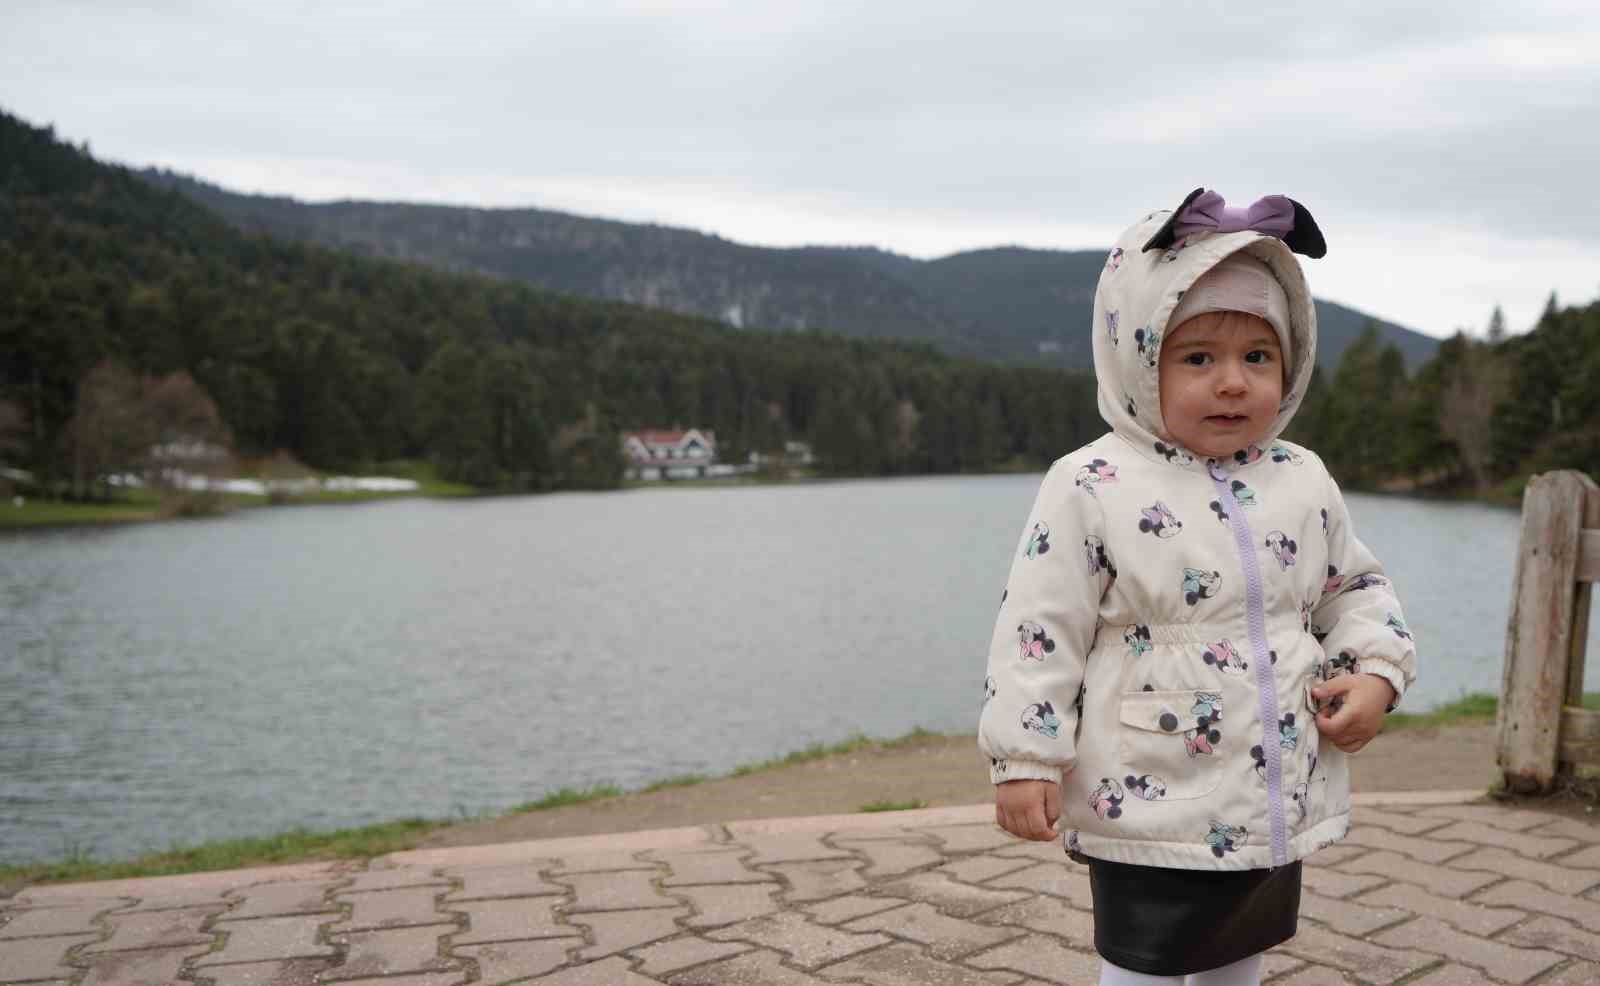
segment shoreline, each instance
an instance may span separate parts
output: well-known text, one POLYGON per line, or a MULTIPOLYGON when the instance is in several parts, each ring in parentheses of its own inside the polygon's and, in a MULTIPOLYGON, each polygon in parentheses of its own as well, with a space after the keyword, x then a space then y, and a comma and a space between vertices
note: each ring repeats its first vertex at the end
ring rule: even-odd
MULTIPOLYGON (((942 734, 919 729, 898 738, 878 739, 862 736, 830 745, 819 744, 717 776, 683 775, 627 792, 608 785, 550 791, 534 801, 476 818, 438 819, 410 818, 327 832, 290 831, 270 836, 220 841, 117 860, 97 860, 85 854, 37 863, 0 864, 0 900, 26 885, 213 871, 259 865, 337 859, 369 859, 402 850, 620 832, 749 819, 968 805, 992 799, 992 788, 977 752, 975 734, 942 734)), ((1422 714, 1398 714, 1374 742, 1374 750, 1352 763, 1353 790, 1379 791, 1490 787, 1495 777, 1493 698, 1478 694, 1422 714)), ((1600 692, 1588 697, 1600 704, 1600 692)))

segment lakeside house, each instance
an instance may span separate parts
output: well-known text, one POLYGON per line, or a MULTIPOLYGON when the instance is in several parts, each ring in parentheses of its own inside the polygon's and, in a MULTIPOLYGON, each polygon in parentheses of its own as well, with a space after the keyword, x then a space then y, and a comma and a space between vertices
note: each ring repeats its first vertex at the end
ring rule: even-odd
MULTIPOLYGON (((713 431, 692 428, 685 430, 649 430, 626 432, 622 434, 622 448, 626 463, 624 474, 626 478, 643 480, 694 479, 726 473, 718 469, 715 436, 713 431)), ((736 467, 728 466, 724 470, 731 472, 736 467)))

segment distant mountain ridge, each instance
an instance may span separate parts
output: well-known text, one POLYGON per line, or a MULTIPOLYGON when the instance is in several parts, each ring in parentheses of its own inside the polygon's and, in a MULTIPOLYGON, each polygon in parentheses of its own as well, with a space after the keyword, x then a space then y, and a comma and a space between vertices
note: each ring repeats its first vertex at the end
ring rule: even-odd
MULTIPOLYGON (((298 240, 356 253, 517 280, 550 290, 597 299, 626 301, 714 319, 738 327, 782 331, 828 330, 849 336, 921 340, 954 355, 1012 364, 1085 369, 1092 366, 1091 336, 1086 323, 1105 251, 1063 251, 997 246, 925 261, 870 247, 756 248, 687 229, 593 218, 542 209, 495 209, 358 201, 311 204, 289 198, 241 194, 173 172, 146 168, 139 176, 198 201, 245 231, 298 240)), ((1343 306, 1318 300, 1319 364, 1330 370, 1369 320, 1377 323, 1381 340, 1397 345, 1410 368, 1432 357, 1437 339, 1343 306)))

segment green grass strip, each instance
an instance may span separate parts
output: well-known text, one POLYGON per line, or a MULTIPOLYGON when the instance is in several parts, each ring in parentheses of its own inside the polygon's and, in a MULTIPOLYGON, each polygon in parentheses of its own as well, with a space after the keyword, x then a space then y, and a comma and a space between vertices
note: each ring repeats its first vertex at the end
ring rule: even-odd
POLYGON ((922 809, 928 807, 928 802, 920 799, 914 799, 905 801, 877 801, 861 806, 857 811, 866 813, 922 809))
POLYGON ((317 833, 297 829, 269 837, 239 839, 211 842, 192 847, 178 847, 123 861, 97 861, 90 854, 74 848, 64 859, 54 863, 0 866, 0 893, 29 884, 150 877, 296 862, 339 859, 365 859, 414 847, 425 834, 450 823, 413 818, 367 826, 317 833))

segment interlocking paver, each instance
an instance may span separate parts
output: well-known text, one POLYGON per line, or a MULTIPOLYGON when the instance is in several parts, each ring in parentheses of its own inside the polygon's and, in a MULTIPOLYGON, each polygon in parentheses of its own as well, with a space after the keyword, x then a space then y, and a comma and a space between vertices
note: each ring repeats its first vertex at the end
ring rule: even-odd
POLYGON ((879 931, 926 945, 928 954, 942 960, 953 960, 969 953, 993 946, 1021 935, 1020 931, 983 925, 942 915, 928 904, 917 903, 861 918, 842 926, 845 930, 857 932, 879 931))
POLYGON ((0 940, 0 966, 13 981, 40 980, 71 977, 79 971, 64 963, 65 954, 72 948, 95 940, 96 935, 0 940))
POLYGON ((909 871, 939 863, 943 860, 943 854, 929 841, 881 841, 863 842, 835 840, 837 846, 859 852, 868 858, 870 865, 863 871, 863 875, 870 879, 899 875, 909 871))
POLYGON ((1478 872, 1468 872, 1450 867, 1426 865, 1390 852, 1376 851, 1344 862, 1341 867, 1347 871, 1368 873, 1421 886, 1438 895, 1449 897, 1462 897, 1499 880, 1499 876, 1478 872))
POLYGON ((632 910, 677 906, 678 902, 663 895, 652 883, 653 873, 645 871, 619 871, 615 872, 570 874, 557 877, 556 881, 572 887, 575 900, 566 910, 570 913, 616 910, 632 910))
POLYGON ((773 897, 780 888, 775 884, 731 885, 676 887, 672 889, 673 895, 687 899, 697 913, 685 922, 688 927, 702 928, 728 924, 776 912, 782 907, 773 897))
POLYGON ((464 868, 444 871, 444 875, 461 881, 461 888, 449 892, 444 898, 446 903, 463 900, 560 895, 567 893, 567 888, 543 879, 535 865, 520 865, 464 868))
POLYGON ((1300 915, 1317 921, 1340 933, 1360 937, 1403 920, 1409 916, 1407 912, 1392 908, 1374 906, 1326 897, 1310 892, 1304 892, 1301 898, 1300 915))
POLYGON ((84 952, 93 952, 207 944, 214 942, 214 934, 201 931, 201 926, 209 917, 222 911, 222 906, 212 907, 201 907, 110 915, 103 920, 114 930, 109 940, 87 947, 84 952))
POLYGON ((1326 965, 1357 974, 1364 980, 1381 984, 1391 983, 1438 962, 1437 956, 1415 951, 1383 947, 1302 923, 1293 939, 1277 947, 1282 951, 1311 962, 1326 965))
POLYGON ((639 850, 621 850, 609 852, 591 852, 562 857, 556 860, 546 871, 555 876, 579 873, 591 873, 628 870, 646 870, 654 872, 660 869, 657 864, 639 859, 639 850))
POLYGON ((236 892, 237 903, 218 919, 222 921, 261 917, 313 913, 330 913, 339 911, 338 905, 327 899, 327 895, 337 884, 329 882, 286 882, 245 887, 236 892))
POLYGON ((1458 932, 1435 918, 1418 917, 1412 921, 1374 936, 1373 941, 1389 946, 1428 952, 1483 969, 1496 979, 1511 983, 1523 983, 1560 963, 1564 957, 1557 953, 1535 948, 1523 948, 1458 932))
POLYGON ((349 946, 342 966, 322 976, 323 980, 342 980, 393 974, 450 971, 461 968, 460 963, 440 958, 439 941, 442 936, 458 930, 455 924, 345 933, 334 937, 334 942, 349 946))
POLYGON ((1559 862, 1565 866, 1595 870, 1600 868, 1600 844, 1580 850, 1562 858, 1559 862))
POLYGON ((585 964, 551 974, 532 981, 543 986, 660 986, 660 980, 643 976, 631 971, 629 962, 619 957, 612 957, 599 962, 585 964))
POLYGON ((663 887, 674 887, 683 885, 751 883, 772 881, 776 879, 771 874, 749 868, 742 859, 743 851, 650 854, 652 858, 666 865, 671 875, 662 880, 663 887))
POLYGON ((1581 897, 1553 894, 1545 888, 1524 881, 1512 880, 1494 886, 1478 894, 1473 900, 1484 905, 1500 905, 1523 910, 1556 915, 1570 920, 1591 930, 1600 931, 1600 904, 1581 897))
POLYGON ((760 950, 672 975, 669 980, 674 986, 834 986, 829 982, 808 973, 792 969, 782 964, 782 956, 775 952, 760 950))
POLYGON ((629 954, 640 961, 639 970, 648 975, 659 976, 714 960, 749 951, 751 946, 736 942, 720 943, 693 936, 687 936, 632 950, 629 954))
POLYGON ((1429 971, 1406 986, 1494 986, 1493 982, 1480 971, 1470 967, 1450 963, 1429 971))
POLYGON ((929 871, 875 887, 874 892, 932 904, 944 913, 959 917, 968 917, 986 910, 1029 897, 1027 893, 989 889, 956 882, 943 873, 929 871))
POLYGON ((210 965, 222 963, 263 962, 293 958, 313 958, 337 954, 333 948, 319 943, 317 939, 319 926, 328 920, 328 915, 311 915, 261 918, 217 924, 217 930, 227 934, 224 947, 196 961, 195 965, 210 965))
POLYGON ((676 920, 689 914, 687 909, 666 910, 653 909, 636 911, 586 913, 571 917, 572 924, 587 926, 593 944, 583 948, 577 954, 581 960, 590 961, 676 934, 680 931, 676 920))
POLYGON ((798 862, 771 865, 767 868, 782 877, 790 887, 782 893, 785 900, 794 903, 823 899, 850 892, 867 886, 859 870, 863 863, 854 859, 798 862))
POLYGON ((975 919, 983 924, 1015 925, 1064 938, 1075 947, 1088 949, 1093 947, 1094 919, 1091 912, 1073 908, 1056 898, 1041 895, 984 913, 975 919))
POLYGON ((1455 840, 1501 847, 1521 855, 1543 859, 1571 849, 1581 843, 1572 839, 1539 835, 1535 833, 1512 831, 1477 822, 1461 821, 1427 834, 1430 839, 1455 840))
POLYGON ((127 906, 119 909, 119 913, 127 913, 196 908, 200 907, 223 908, 230 902, 223 895, 230 888, 215 886, 187 888, 176 887, 143 896, 127 906))
POLYGON ((318 974, 331 967, 332 960, 306 959, 289 960, 207 967, 200 975, 202 983, 206 979, 212 980, 212 986, 316 986, 318 974))
POLYGON ((443 887, 430 886, 404 889, 374 891, 347 895, 342 891, 334 898, 336 902, 349 905, 352 911, 349 919, 334 926, 334 930, 338 932, 433 924, 450 919, 450 915, 443 912, 436 905, 436 897, 443 891, 443 887))
POLYGON ((958 880, 970 883, 981 883, 989 879, 1036 865, 1030 859, 1010 857, 972 856, 951 861, 935 869, 939 872, 946 873, 958 880))
POLYGON ((1047 842, 1015 840, 1010 845, 992 850, 991 854, 999 856, 1026 857, 1046 862, 1067 863, 1068 859, 1063 841, 1058 839, 1047 842))
POLYGON ((1568 922, 1553 917, 1540 917, 1500 936, 1500 940, 1536 948, 1550 949, 1566 954, 1593 961, 1600 960, 1600 936, 1580 929, 1568 922))
POLYGON ((445 886, 448 882, 445 878, 437 876, 428 868, 407 866, 391 869, 364 871, 352 875, 351 882, 339 889, 339 894, 382 891, 421 886, 445 886))
POLYGON ((1328 897, 1343 898, 1365 890, 1369 890, 1386 882, 1383 877, 1370 874, 1346 873, 1337 869, 1316 867, 1303 867, 1302 874, 1304 886, 1328 897))
POLYGON ((1100 961, 1096 954, 1066 948, 1057 939, 1044 935, 1033 935, 966 958, 963 964, 982 969, 1004 969, 1013 970, 1051 983, 1080 986, 1098 981, 1100 961))
POLYGON ((1490 907, 1482 897, 1475 901, 1465 901, 1437 896, 1410 884, 1396 883, 1356 898, 1359 903, 1380 907, 1396 908, 1412 913, 1423 914, 1442 919, 1464 932, 1489 937, 1525 918, 1526 913, 1513 907, 1490 907))
POLYGON ((1561 969, 1539 984, 1539 986, 1593 986, 1600 981, 1600 963, 1578 962, 1561 969))
POLYGON ((1600 883, 1600 872, 1573 868, 1561 860, 1550 863, 1534 861, 1497 847, 1485 847, 1465 857, 1452 861, 1451 868, 1455 870, 1474 870, 1491 872, 1516 879, 1530 880, 1563 894, 1577 894, 1600 883))
POLYGON ((84 957, 90 969, 83 981, 83 986, 141 986, 159 984, 176 983, 183 961, 197 952, 192 946, 171 948, 156 948, 117 952, 84 957))
POLYGON ((1009 986, 1018 982, 1022 977, 1011 972, 981 972, 943 961, 909 945, 893 945, 832 965, 820 973, 828 979, 838 978, 879 986, 1009 986))
POLYGON ((1369 852, 1366 848, 1342 843, 1326 847, 1317 851, 1303 860, 1306 868, 1330 868, 1337 867, 1345 861, 1361 856, 1369 852))
POLYGON ((1306 967, 1306 963, 1299 959, 1275 950, 1269 950, 1263 957, 1261 975, 1264 980, 1269 980, 1275 976, 1280 976, 1306 967))
POLYGON ((984 885, 988 888, 1034 891, 1065 898, 1078 907, 1093 908, 1088 871, 1080 867, 1070 867, 1055 863, 1046 863, 987 881, 984 885))
POLYGON ((1014 843, 1015 838, 991 823, 979 825, 937 826, 926 828, 921 831, 939 840, 946 852, 962 852, 985 851, 1014 843))
POLYGON ((1428 863, 1440 863, 1480 850, 1474 844, 1466 842, 1451 842, 1437 840, 1430 832, 1426 838, 1404 835, 1375 827, 1351 829, 1345 840, 1349 844, 1375 850, 1384 850, 1398 853, 1418 861, 1428 863))
POLYGON ((796 833, 750 835, 741 837, 736 834, 739 842, 755 853, 746 863, 752 867, 769 864, 834 859, 853 859, 852 854, 847 851, 830 847, 824 844, 819 833, 802 832, 796 833))
POLYGON ((1490 804, 1477 803, 1471 804, 1429 806, 1417 810, 1418 815, 1477 822, 1515 831, 1525 830, 1549 823, 1553 816, 1537 812, 1516 809, 1490 804))
POLYGON ((462 986, 467 980, 466 972, 453 972, 451 973, 424 973, 341 981, 339 986, 462 986))
POLYGON ((554 911, 561 898, 542 897, 453 903, 450 909, 466 914, 468 921, 468 930, 457 933, 452 940, 456 945, 575 936, 582 934, 577 928, 557 922, 554 911))
POLYGON ((577 939, 550 939, 537 941, 515 941, 453 947, 451 954, 476 961, 480 972, 479 986, 498 986, 503 983, 543 974, 566 963, 568 949, 583 943, 577 939))
POLYGON ((77 934, 92 934, 98 936, 100 929, 94 922, 94 916, 112 908, 95 904, 58 908, 38 908, 8 912, 7 923, 0 927, 0 940, 14 938, 77 934))
POLYGON ((707 933, 706 937, 719 941, 742 940, 787 953, 793 963, 810 969, 886 943, 889 939, 879 934, 868 933, 856 934, 810 922, 802 915, 791 911, 755 919, 707 933))
POLYGON ((1354 982, 1337 970, 1322 966, 1308 966, 1283 979, 1273 981, 1273 986, 1349 986, 1354 982))
POLYGON ((1545 824, 1525 829, 1533 835, 1569 838, 1588 844, 1600 844, 1600 821, 1588 821, 1570 818, 1544 816, 1547 820, 1545 824))
POLYGON ((1403 813, 1367 806, 1352 807, 1351 818, 1352 827, 1364 828, 1371 826, 1378 826, 1400 834, 1415 835, 1446 827, 1452 824, 1452 820, 1448 818, 1403 813))
POLYGON ((881 896, 850 895, 808 905, 800 908, 820 924, 838 924, 874 913, 905 905, 908 901, 893 897, 881 896))

